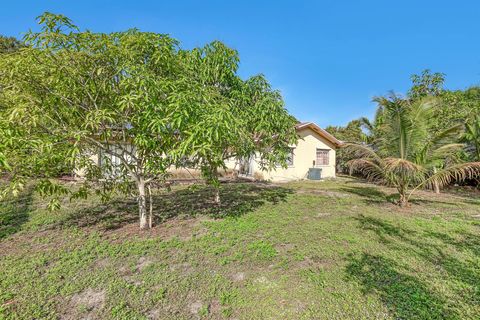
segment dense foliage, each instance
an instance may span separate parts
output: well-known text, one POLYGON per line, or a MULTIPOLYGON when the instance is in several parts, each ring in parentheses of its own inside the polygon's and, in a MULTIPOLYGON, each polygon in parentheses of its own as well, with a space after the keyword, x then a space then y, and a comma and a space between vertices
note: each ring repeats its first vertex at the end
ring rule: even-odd
POLYGON ((24 43, 23 43, 19 40, 13 37, 9 37, 1 35, 0 36, 0 54, 15 52, 16 51, 23 47, 24 47, 24 43))
POLYGON ((328 128, 331 132, 347 142, 346 149, 339 153, 340 166, 348 166, 352 173, 356 172, 369 179, 396 187, 399 193, 399 203, 404 206, 412 192, 419 188, 431 188, 438 192, 440 187, 452 183, 466 180, 475 181, 480 175, 480 164, 478 155, 479 139, 479 131, 480 98, 477 87, 463 91, 450 91, 443 89, 444 75, 437 73, 433 74, 426 70, 420 75, 412 76, 413 85, 405 98, 394 93, 374 99, 378 106, 373 122, 364 118, 352 121, 346 128, 328 128), (342 135, 348 128, 349 134, 345 139, 342 135), (353 127, 357 130, 349 129, 353 127))
POLYGON ((107 199, 119 191, 137 196, 141 229, 152 225, 147 219, 147 198, 151 197, 151 186, 161 184, 168 175, 168 169, 188 164, 200 167, 208 182, 218 185, 217 168, 224 167, 226 158, 260 154, 263 167, 271 167, 277 163, 285 163, 290 145, 296 142, 295 120, 285 109, 281 95, 271 87, 262 75, 244 81, 237 74, 239 60, 238 53, 217 41, 200 48, 184 51, 176 40, 167 35, 131 30, 106 34, 80 30, 65 16, 46 13, 39 17, 41 31, 26 33, 24 48, 0 56, 1 117, 0 170, 7 171, 11 182, 7 191, 19 192, 28 178, 34 176, 43 178, 36 188, 43 194, 52 197, 50 208, 59 208, 61 196, 86 198, 90 192, 97 192, 107 199), (59 165, 82 172, 85 179, 84 184, 75 192, 48 179, 57 175, 59 165), (96 161, 94 157, 99 154, 101 158, 96 161))

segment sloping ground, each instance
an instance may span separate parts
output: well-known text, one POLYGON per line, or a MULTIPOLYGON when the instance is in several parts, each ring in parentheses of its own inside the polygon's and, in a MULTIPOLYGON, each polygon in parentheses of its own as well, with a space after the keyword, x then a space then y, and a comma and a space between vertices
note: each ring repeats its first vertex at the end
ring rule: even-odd
POLYGON ((19 201, 11 201, 0 207, 0 318, 15 319, 298 319, 480 319, 480 202, 478 194, 461 192, 437 195, 422 193, 409 208, 401 209, 389 202, 391 190, 347 179, 334 181, 294 183, 276 186, 256 184, 229 184, 222 187, 223 204, 216 209, 210 202, 212 192, 204 187, 178 189, 167 195, 157 194, 155 209, 159 225, 151 231, 141 232, 136 229, 136 204, 120 198, 104 206, 96 200, 66 204, 60 212, 50 213, 42 209, 42 201, 27 191, 19 201))

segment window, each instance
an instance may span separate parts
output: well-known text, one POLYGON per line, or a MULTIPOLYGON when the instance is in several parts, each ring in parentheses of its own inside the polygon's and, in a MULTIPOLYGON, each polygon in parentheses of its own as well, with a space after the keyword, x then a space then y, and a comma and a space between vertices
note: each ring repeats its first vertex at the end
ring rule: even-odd
POLYGON ((117 155, 114 155, 109 152, 103 150, 99 150, 98 157, 98 164, 102 169, 105 175, 111 178, 121 176, 122 172, 125 168, 124 164, 122 160, 126 160, 129 163, 133 164, 134 162, 130 155, 132 152, 133 154, 136 148, 131 145, 114 145, 116 144, 107 146, 110 150, 117 155), (122 156, 122 159, 119 157, 117 156, 122 156))
POLYGON ((329 150, 325 149, 317 149, 316 152, 316 165, 319 166, 324 166, 329 165, 329 150))
POLYGON ((294 165, 294 148, 291 148, 290 151, 289 155, 288 155, 286 160, 287 166, 291 167, 292 166, 294 165))
MULTIPOLYGON (((296 148, 290 148, 290 151, 286 158, 286 160, 285 162, 288 167, 293 167, 294 163, 294 149, 296 148)), ((282 167, 283 165, 279 162, 277 162, 276 165, 276 167, 282 167)))

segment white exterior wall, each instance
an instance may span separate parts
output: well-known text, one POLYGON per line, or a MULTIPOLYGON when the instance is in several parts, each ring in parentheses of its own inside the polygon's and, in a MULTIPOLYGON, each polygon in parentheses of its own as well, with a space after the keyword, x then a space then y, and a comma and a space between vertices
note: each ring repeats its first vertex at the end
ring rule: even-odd
MULTIPOLYGON (((74 176, 78 178, 80 178, 84 177, 86 173, 84 169, 75 168, 74 171, 74 176)), ((93 154, 89 156, 89 159, 93 162, 98 164, 99 160, 99 158, 98 154, 93 154)))
POLYGON ((278 181, 276 182, 285 181, 307 179, 308 169, 313 167, 313 161, 316 161, 316 149, 322 149, 329 150, 329 164, 324 166, 315 164, 315 168, 322 168, 322 178, 335 178, 335 172, 336 154, 334 145, 329 142, 312 130, 308 128, 299 131, 300 139, 294 149, 293 165, 286 169, 280 168, 270 171, 261 171, 258 163, 254 160, 254 172, 263 175, 264 180, 278 181))

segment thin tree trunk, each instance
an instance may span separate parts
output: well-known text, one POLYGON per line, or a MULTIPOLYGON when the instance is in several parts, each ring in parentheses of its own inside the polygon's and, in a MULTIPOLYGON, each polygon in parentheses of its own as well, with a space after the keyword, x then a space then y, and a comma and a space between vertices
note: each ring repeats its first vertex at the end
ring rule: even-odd
POLYGON ((215 196, 214 200, 217 205, 218 205, 222 202, 221 201, 220 195, 219 188, 217 185, 215 188, 215 196))
POLYGON ((139 217, 140 229, 146 229, 148 228, 147 217, 146 205, 145 188, 145 182, 143 178, 138 178, 137 183, 139 195, 138 193, 138 197, 139 217))
MULTIPOLYGON (((440 193, 440 189, 439 185, 437 181, 434 181, 433 185, 434 187, 434 191, 437 195, 438 194, 440 193)), ((433 169, 433 173, 435 174, 437 173, 437 169, 435 166, 433 169)))
POLYGON ((149 183, 147 189, 148 187, 149 203, 149 228, 152 228, 153 224, 153 205, 151 189, 150 185, 149 183))
POLYGON ((215 204, 219 205, 221 203, 220 192, 220 187, 218 177, 218 169, 215 165, 215 167, 211 167, 211 172, 213 179, 215 191, 214 189, 214 200, 215 204))
POLYGON ((400 193, 400 197, 399 202, 400 207, 405 207, 407 205, 408 201, 406 195, 404 193, 400 193))
POLYGON ((407 189, 404 185, 400 185, 402 186, 397 187, 397 189, 399 193, 399 204, 401 207, 405 207, 408 204, 407 189))

